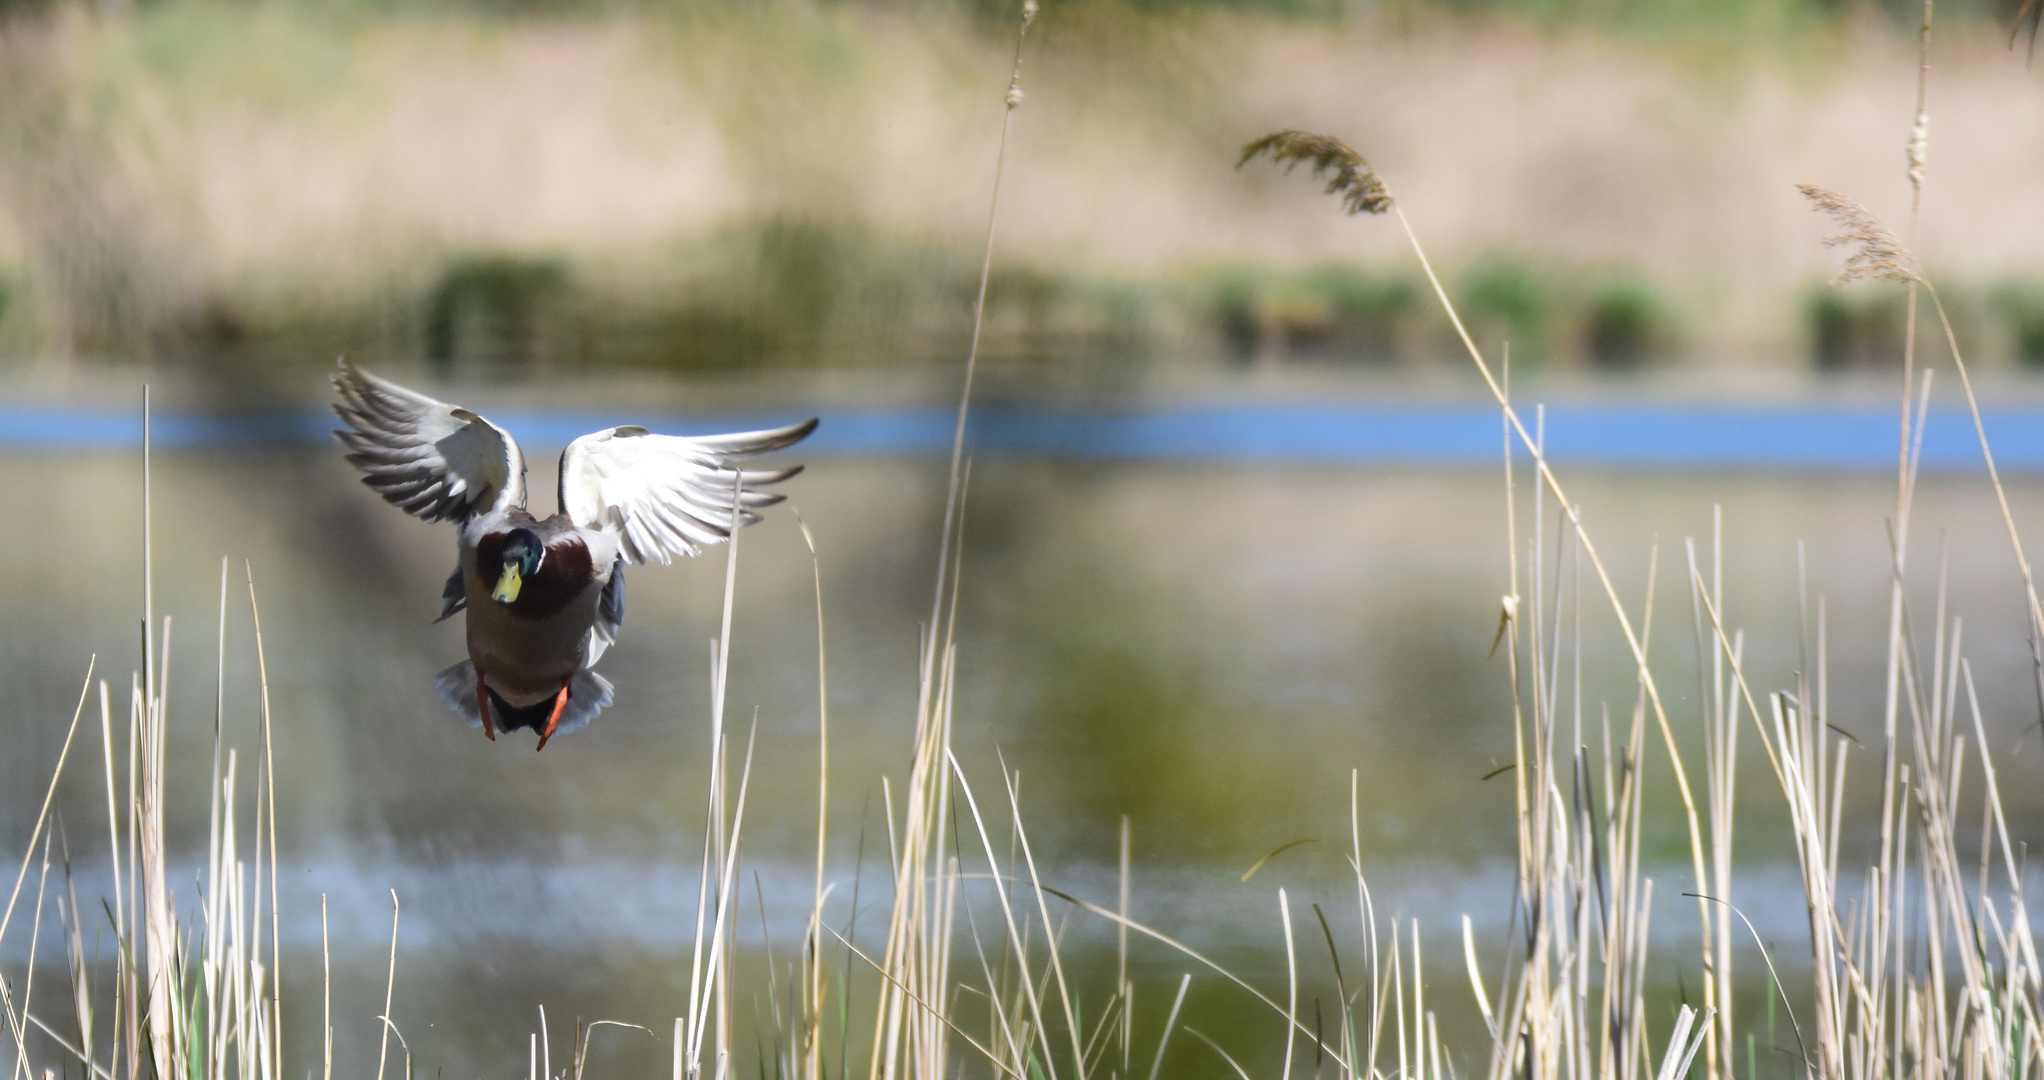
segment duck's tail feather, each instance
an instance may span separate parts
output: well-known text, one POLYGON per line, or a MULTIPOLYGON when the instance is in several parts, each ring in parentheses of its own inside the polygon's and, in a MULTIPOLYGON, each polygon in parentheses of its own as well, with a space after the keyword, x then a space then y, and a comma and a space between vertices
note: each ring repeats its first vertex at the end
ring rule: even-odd
POLYGON ((440 699, 472 728, 481 728, 482 722, 475 694, 477 681, 473 661, 465 659, 439 672, 435 678, 435 689, 440 699))
MULTIPOLYGON (((613 700, 613 686, 599 674, 583 666, 570 678, 569 697, 555 730, 555 736, 583 728, 613 700)), ((482 720, 475 694, 476 679, 473 661, 465 659, 439 672, 435 679, 435 689, 440 699, 472 728, 481 728, 482 720)), ((518 707, 507 704, 493 689, 488 691, 493 722, 498 731, 507 731, 522 728, 543 731, 552 711, 553 702, 549 699, 530 706, 518 707)))

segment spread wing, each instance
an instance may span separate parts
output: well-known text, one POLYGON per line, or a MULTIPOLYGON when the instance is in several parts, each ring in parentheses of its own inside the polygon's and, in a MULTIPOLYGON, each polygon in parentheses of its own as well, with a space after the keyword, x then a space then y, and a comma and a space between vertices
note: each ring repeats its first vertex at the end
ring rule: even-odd
POLYGON ((402 510, 428 521, 455 520, 526 504, 525 461, 510 434, 473 412, 450 405, 362 371, 343 359, 333 380, 341 400, 332 407, 349 428, 333 433, 350 451, 347 459, 365 473, 364 482, 402 510))
POLYGON ((801 466, 767 470, 742 470, 735 462, 794 445, 815 429, 816 419, 780 429, 690 438, 650 434, 643 428, 626 426, 593 433, 573 441, 562 456, 559 485, 561 508, 577 526, 612 531, 619 537, 621 557, 632 564, 668 563, 676 556, 697 556, 702 548, 728 539, 733 529, 759 520, 756 510, 781 501, 783 497, 759 489, 797 474, 801 466))

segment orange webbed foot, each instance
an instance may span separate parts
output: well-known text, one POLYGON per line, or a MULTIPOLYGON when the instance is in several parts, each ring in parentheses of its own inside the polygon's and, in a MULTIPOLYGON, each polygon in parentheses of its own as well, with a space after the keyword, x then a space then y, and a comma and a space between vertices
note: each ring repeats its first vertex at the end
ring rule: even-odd
POLYGON ((565 680, 557 695, 547 723, 540 737, 536 750, 542 750, 555 732, 570 695, 570 680, 565 680))

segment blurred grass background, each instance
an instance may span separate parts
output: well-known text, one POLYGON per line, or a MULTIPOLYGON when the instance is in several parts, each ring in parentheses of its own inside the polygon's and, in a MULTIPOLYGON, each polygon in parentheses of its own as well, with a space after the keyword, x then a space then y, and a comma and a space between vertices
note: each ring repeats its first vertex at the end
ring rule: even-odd
MULTIPOLYGON (((596 369, 865 369, 955 363, 964 346, 1013 15, 994 0, 0 0, 0 366, 32 371, 144 358, 256 384, 300 384, 337 354, 482 379, 596 369)), ((1893 297, 1827 289, 1823 229, 1790 187, 1805 179, 1848 191, 1899 224, 1906 214, 1901 145, 1913 104, 1914 3, 1875 0, 1052 0, 1030 41, 989 313, 988 362, 1013 373, 1131 379, 1175 367, 1316 366, 1413 372, 1452 363, 1451 338, 1392 231, 1369 221, 1332 222, 1310 184, 1232 167, 1240 144, 1276 126, 1337 132, 1370 154, 1427 237, 1487 346, 1509 339, 1519 370, 1714 369, 1834 372, 1883 364, 1900 332, 1893 297)), ((2044 210, 2044 87, 2009 40, 2015 6, 2005 0, 1942 3, 1925 249, 1983 363, 2044 370, 2044 210)))

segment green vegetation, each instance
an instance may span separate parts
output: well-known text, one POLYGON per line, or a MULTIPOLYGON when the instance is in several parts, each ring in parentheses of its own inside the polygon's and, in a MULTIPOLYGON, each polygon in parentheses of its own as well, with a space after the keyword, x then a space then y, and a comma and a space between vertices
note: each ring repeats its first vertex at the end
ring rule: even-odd
POLYGON ((1522 370, 1537 369, 1552 357, 1551 331, 1554 277, 1537 272, 1522 260, 1505 256, 1490 256, 1467 273, 1461 292, 1471 332, 1486 347, 1509 342, 1515 364, 1522 365, 1522 370))
MULTIPOLYGON (((158 350, 280 381, 296 380, 341 352, 371 362, 424 358, 444 374, 492 379, 579 368, 710 370, 738 368, 921 365, 956 359, 971 330, 961 310, 977 267, 961 245, 885 234, 857 221, 782 217, 725 227, 671 245, 660 254, 610 262, 503 252, 432 259, 430 277, 367 293, 221 290, 150 335, 158 350)), ((1449 325, 1427 309, 1424 279, 1378 262, 1320 261, 1300 267, 1245 261, 1150 277, 1066 268, 1007 256, 994 263, 983 353, 1000 368, 1130 370, 1152 363, 1216 362, 1372 368, 1438 367, 1458 348, 1449 325)), ((1454 293, 1477 340, 1491 349, 1510 342, 1514 369, 1632 370, 1678 363, 1689 354, 1691 315, 1674 292, 1645 277, 1492 255, 1454 276, 1454 293)), ((1802 300, 1804 361, 1822 373, 1885 369, 1899 356, 1904 320, 1890 289, 1815 286, 1802 300)), ((2044 292, 2027 279, 1955 285, 1946 295, 1954 320, 1989 363, 2044 368, 2044 292)), ((0 278, 0 343, 33 338, 33 283, 0 278)))
MULTIPOLYGON (((425 358, 445 374, 491 379, 578 368, 701 370, 767 367, 855 367, 941 363, 958 357, 971 331, 962 302, 971 295, 976 266, 962 246, 881 233, 857 221, 777 218, 722 228, 647 257, 611 264, 551 256, 503 253, 450 256, 417 285, 363 296, 218 294, 155 336, 159 348, 273 378, 296 378, 341 352, 369 360, 425 358)), ((1201 362, 1376 368, 1438 367, 1458 348, 1451 327, 1428 309, 1424 279, 1378 263, 1323 261, 1297 267, 1243 261, 1155 277, 1077 270, 1006 256, 993 267, 983 354, 996 368, 1131 370, 1147 364, 1201 362)), ((1681 362, 1690 349, 1687 327, 1698 321, 1673 294, 1646 276, 1486 255, 1456 277, 1455 294, 1477 342, 1493 348, 1509 342, 1515 369, 1633 370, 1681 362)), ((1902 337, 1902 309, 1889 289, 1816 286, 1803 299, 1805 361, 1823 373, 1877 370, 1894 364, 1902 337)), ((1990 362, 2044 368, 2044 291, 2022 280, 1955 285, 1946 301, 1962 332, 1990 362)), ((0 279, 0 320, 28 318, 28 304, 7 302, 22 291, 0 279)))
MULTIPOLYGON (((451 263, 425 299, 427 356, 453 367, 515 370, 536 360, 557 366, 693 369, 770 366, 861 366, 953 360, 971 332, 964 311, 976 285, 977 265, 961 248, 884 234, 856 221, 777 217, 758 223, 735 224, 677 244, 659 257, 628 265, 571 265, 564 260, 506 256, 464 258, 451 263)), ((996 265, 989 294, 986 353, 1005 363, 1139 358, 1153 336, 1146 322, 1156 305, 1137 290, 1115 281, 1005 259, 996 265)), ((400 338, 379 346, 401 355, 413 346, 400 338)))
MULTIPOLYGON (((1894 287, 1877 285, 1843 290, 1827 285, 1810 285, 1803 302, 1810 362, 1821 372, 1884 371, 1895 364, 1905 332, 1906 309, 1894 287)), ((2029 277, 1998 281, 1956 281, 1940 289, 1947 315, 1962 344, 1979 343, 1971 349, 1992 363, 2030 371, 2044 365, 2044 294, 2029 277)), ((1919 344, 1934 342, 1936 335, 1928 329, 1928 303, 1919 312, 1919 333, 1930 333, 1919 344)))
POLYGON ((1848 292, 1828 285, 1812 286, 1805 304, 1813 361, 1820 370, 1831 372, 1885 368, 1891 364, 1904 330, 1904 313, 1889 290, 1866 289, 1848 292))
MULTIPOLYGON (((1400 270, 1329 261, 1297 270, 1243 263, 1208 272, 1203 314, 1198 320, 1236 362, 1312 362, 1374 366, 1437 364, 1459 347, 1448 325, 1427 310, 1425 280, 1400 270)), ((1613 278, 1593 268, 1533 264, 1506 254, 1482 257, 1459 277, 1457 295, 1471 332, 1481 344, 1511 346, 1514 368, 1523 371, 1559 365, 1617 371, 1634 369, 1679 355, 1682 344, 1677 313, 1665 293, 1638 275, 1613 278)))
POLYGON ((1994 292, 1992 307, 2006 326, 2009 338, 2009 351, 2014 360, 2025 368, 2044 368, 2044 288, 2034 282, 2024 281, 2005 285, 1994 292))
POLYGON ((1225 343, 1228 357, 1241 364, 1261 359, 1297 358, 1370 365, 1395 364, 1411 355, 1413 322, 1419 312, 1417 287, 1409 278, 1349 264, 1327 262, 1297 270, 1249 264, 1232 265, 1210 273, 1202 322, 1225 343))
POLYGON ((1584 315, 1584 354, 1594 367, 1609 370, 1633 370, 1673 350, 1675 335, 1672 315, 1664 301, 1646 282, 1636 279, 1625 279, 1602 286, 1591 298, 1584 315))
MULTIPOLYGON (((419 290, 320 314, 293 307, 289 319, 219 300, 178 331, 200 352, 270 356, 341 351, 366 357, 424 356, 446 373, 502 378, 543 369, 608 368, 707 370, 768 366, 841 367, 942 362, 957 357, 971 331, 960 307, 973 291, 976 266, 961 247, 885 235, 854 221, 776 218, 679 243, 658 259, 620 266, 509 254, 457 256, 419 290)), ((1246 261, 1152 279, 1063 269, 1031 260, 1000 258, 990 281, 983 355, 1002 368, 1132 368, 1162 357, 1216 357, 1228 363, 1380 368, 1437 366, 1458 347, 1447 324, 1427 310, 1423 279, 1377 264, 1325 261, 1298 268, 1246 261)), ((1593 268, 1548 267, 1540 273, 1513 259, 1487 258, 1463 276, 1460 291, 1479 341, 1511 343, 1515 366, 1631 369, 1680 355, 1680 321, 1664 293, 1640 277, 1612 279, 1593 268)), ((1885 362, 1900 339, 1883 324, 1857 328, 1856 347, 1885 362)))
POLYGON ((425 356, 445 374, 456 368, 518 371, 530 368, 549 351, 541 332, 549 320, 548 308, 557 303, 568 282, 564 268, 556 261, 497 257, 458 260, 448 267, 425 300, 425 356))

